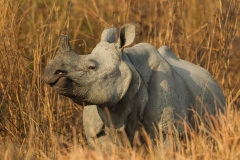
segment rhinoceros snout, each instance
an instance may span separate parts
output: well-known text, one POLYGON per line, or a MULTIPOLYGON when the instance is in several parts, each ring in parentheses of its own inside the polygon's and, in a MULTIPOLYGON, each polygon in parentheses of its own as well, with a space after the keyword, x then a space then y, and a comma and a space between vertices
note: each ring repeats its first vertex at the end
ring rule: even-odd
POLYGON ((61 78, 66 76, 67 72, 63 70, 57 70, 52 72, 47 70, 45 70, 43 78, 44 82, 49 85, 52 86, 56 83, 57 83, 57 81, 61 78))

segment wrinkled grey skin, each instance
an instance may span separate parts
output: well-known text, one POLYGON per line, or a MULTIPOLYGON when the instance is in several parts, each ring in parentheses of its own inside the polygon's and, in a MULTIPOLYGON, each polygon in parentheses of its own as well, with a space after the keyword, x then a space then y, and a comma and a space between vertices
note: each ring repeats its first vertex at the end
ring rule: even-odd
POLYGON ((192 114, 191 109, 196 109, 202 116, 203 106, 214 115, 217 109, 222 109, 225 105, 225 99, 220 89, 209 73, 204 69, 191 63, 178 59, 166 46, 162 47, 158 50, 149 44, 145 43, 141 43, 129 48, 123 48, 133 43, 135 36, 135 25, 131 24, 126 24, 120 30, 119 38, 117 44, 117 28, 108 28, 103 31, 100 42, 89 55, 77 55, 70 48, 67 36, 61 35, 60 47, 55 57, 50 61, 45 70, 44 75, 44 81, 52 87, 57 93, 68 97, 78 104, 85 104, 83 112, 83 122, 85 132, 89 145, 93 147, 95 143, 105 144, 110 143, 114 143, 118 145, 127 144, 123 141, 124 137, 128 137, 130 144, 132 144, 135 133, 143 126, 152 139, 155 139, 156 127, 162 126, 161 133, 168 134, 168 124, 174 124, 177 134, 183 133, 182 122, 192 123, 192 114))

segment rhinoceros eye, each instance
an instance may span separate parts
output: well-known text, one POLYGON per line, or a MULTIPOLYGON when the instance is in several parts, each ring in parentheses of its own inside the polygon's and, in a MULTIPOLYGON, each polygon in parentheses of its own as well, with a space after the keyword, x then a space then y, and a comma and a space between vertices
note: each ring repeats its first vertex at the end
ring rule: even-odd
POLYGON ((89 66, 88 69, 93 70, 97 69, 96 68, 95 66, 89 66))
POLYGON ((86 61, 87 69, 90 70, 96 70, 98 68, 98 64, 95 60, 91 59, 89 59, 86 61))

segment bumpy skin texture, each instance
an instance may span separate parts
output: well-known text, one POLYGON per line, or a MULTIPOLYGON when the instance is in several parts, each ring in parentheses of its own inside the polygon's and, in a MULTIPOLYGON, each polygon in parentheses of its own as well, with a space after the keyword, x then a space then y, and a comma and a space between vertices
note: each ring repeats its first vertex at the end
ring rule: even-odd
POLYGON ((131 24, 126 24, 120 30, 119 40, 116 44, 117 28, 108 28, 103 31, 100 42, 89 55, 77 55, 70 48, 67 36, 61 35, 60 47, 54 59, 50 61, 44 72, 44 80, 47 84, 51 85, 56 92, 70 98, 75 102, 79 104, 85 104, 83 114, 83 121, 85 133, 90 146, 94 147, 95 143, 105 144, 112 143, 119 145, 131 145, 133 141, 135 133, 142 125, 154 141, 157 127, 162 126, 158 131, 168 135, 169 130, 169 126, 174 126, 174 134, 181 134, 183 131, 182 122, 192 123, 192 114, 191 109, 196 109, 201 116, 205 107, 210 113, 215 114, 217 109, 223 109, 225 105, 225 99, 220 89, 209 73, 204 69, 191 63, 178 59, 166 46, 162 47, 158 50, 149 44, 145 43, 141 43, 129 48, 123 48, 134 41, 135 35, 135 25, 131 24), (124 141, 127 137, 130 143, 124 141))

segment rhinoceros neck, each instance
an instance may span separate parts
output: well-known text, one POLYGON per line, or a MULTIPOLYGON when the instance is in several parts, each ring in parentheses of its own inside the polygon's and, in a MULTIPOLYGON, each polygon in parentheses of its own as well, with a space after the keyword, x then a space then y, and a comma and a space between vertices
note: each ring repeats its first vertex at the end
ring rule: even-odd
POLYGON ((169 70, 169 72, 171 71, 171 67, 168 63, 159 53, 152 45, 145 43, 140 43, 140 44, 133 46, 134 47, 124 49, 124 51, 137 71, 144 82, 147 85, 151 76, 152 71, 155 70, 156 66, 158 66, 164 63, 164 66, 167 66, 166 70, 169 70))

